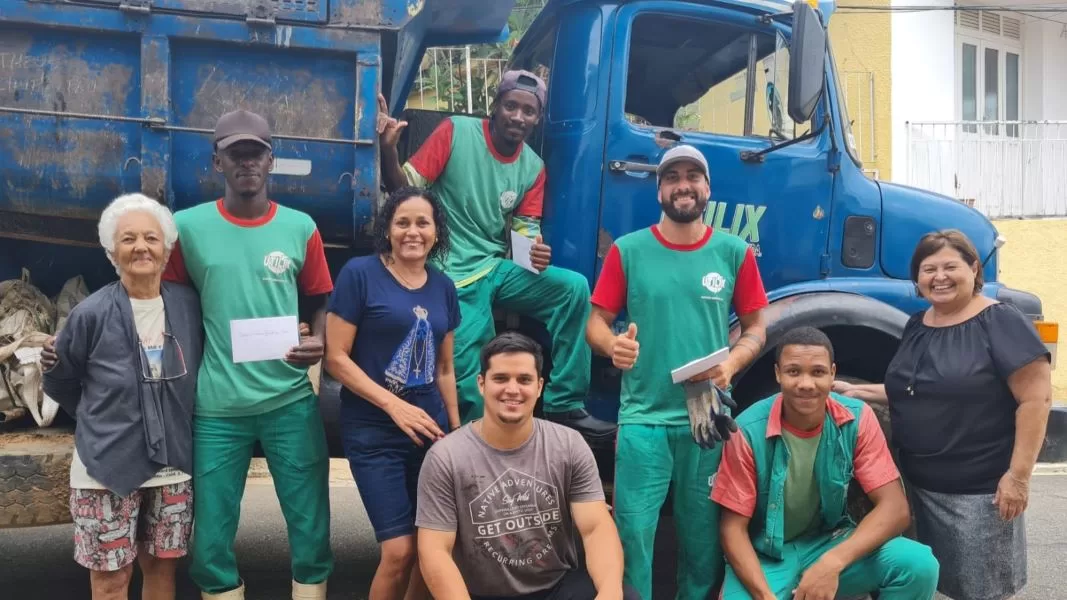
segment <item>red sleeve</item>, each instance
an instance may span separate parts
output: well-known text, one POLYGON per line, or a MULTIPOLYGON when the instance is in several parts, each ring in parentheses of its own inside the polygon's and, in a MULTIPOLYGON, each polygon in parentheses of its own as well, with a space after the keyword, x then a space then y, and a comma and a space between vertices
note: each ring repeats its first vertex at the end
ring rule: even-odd
POLYGON ((303 266, 298 278, 298 282, 301 292, 307 296, 327 294, 333 290, 333 284, 325 256, 323 244, 319 232, 316 228, 307 242, 306 252, 303 266))
POLYGON ((180 244, 180 240, 176 240, 171 252, 168 263, 162 276, 163 280, 176 283, 189 284, 189 277, 185 266, 180 244))
POLYGON ((900 478, 899 471, 894 463, 885 438, 877 418, 870 406, 864 405, 861 414, 857 442, 854 452, 854 476, 866 494, 900 478))
POLYGON ((617 246, 613 244, 609 250, 591 298, 591 302, 595 305, 614 314, 618 314, 626 306, 626 291, 627 287, 625 273, 622 266, 621 259, 617 246))
POLYGON ((540 218, 543 216, 543 207, 546 172, 544 167, 542 167, 533 185, 525 194, 517 209, 515 214, 520 216, 540 218))
POLYGON ((738 271, 735 284, 733 299, 733 305, 737 315, 742 316, 768 306, 768 302, 766 294, 752 248, 748 247, 742 264, 738 271))
POLYGON ((757 474, 753 451, 744 435, 739 432, 730 437, 729 441, 725 444, 719 468, 712 487, 711 499, 725 508, 743 516, 751 518, 755 511, 758 491, 757 484, 757 474))
POLYGON ((430 182, 436 181, 444 170, 451 153, 453 133, 453 124, 451 119, 445 118, 437 127, 408 161, 423 178, 430 182))

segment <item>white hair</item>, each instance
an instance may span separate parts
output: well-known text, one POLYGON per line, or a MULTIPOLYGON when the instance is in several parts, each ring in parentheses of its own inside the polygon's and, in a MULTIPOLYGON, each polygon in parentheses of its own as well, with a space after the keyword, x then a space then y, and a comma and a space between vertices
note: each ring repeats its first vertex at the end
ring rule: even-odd
POLYGON ((117 267, 114 256, 116 242, 115 238, 118 222, 123 215, 132 212, 143 212, 152 216, 158 223, 162 232, 165 254, 169 255, 178 237, 177 228, 172 213, 165 205, 149 197, 139 193, 133 193, 120 196, 113 200, 102 212, 98 226, 98 233, 101 246, 105 249, 110 260, 117 267))

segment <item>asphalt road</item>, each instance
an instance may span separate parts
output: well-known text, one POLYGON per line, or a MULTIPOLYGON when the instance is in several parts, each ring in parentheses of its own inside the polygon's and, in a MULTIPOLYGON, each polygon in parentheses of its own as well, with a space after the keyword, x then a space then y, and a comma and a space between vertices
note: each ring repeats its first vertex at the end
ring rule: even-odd
MULTIPOLYGON (((0 530, 0 598, 7 600, 91 600, 87 573, 71 560, 71 527, 66 525, 22 530, 0 530)), ((289 598, 290 581, 287 544, 284 523, 270 481, 252 479, 247 487, 237 548, 241 572, 248 585, 248 598, 252 600, 284 600, 289 598)), ((1029 544, 1029 585, 1015 600, 1045 600, 1067 597, 1067 569, 1063 569, 1063 558, 1067 553, 1067 475, 1034 475, 1031 506, 1027 513, 1029 544)), ((330 581, 329 598, 352 600, 365 599, 377 561, 377 548, 356 490, 338 472, 331 490, 332 522, 332 544, 337 560, 335 572, 330 581)), ((199 596, 186 575, 184 563, 179 578, 178 599, 197 600, 199 596)), ((138 589, 132 589, 130 599, 140 599, 138 589)))

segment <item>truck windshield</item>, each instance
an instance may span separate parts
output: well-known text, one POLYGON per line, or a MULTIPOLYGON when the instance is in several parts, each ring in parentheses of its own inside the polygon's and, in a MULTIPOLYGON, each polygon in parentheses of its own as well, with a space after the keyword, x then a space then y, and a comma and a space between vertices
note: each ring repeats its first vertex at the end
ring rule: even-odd
POLYGON ((785 103, 788 97, 789 49, 784 37, 768 32, 756 32, 728 23, 659 14, 641 14, 635 19, 630 43, 625 115, 634 124, 732 136, 763 137, 778 141, 790 140, 808 131, 806 124, 795 123, 789 118, 785 103), (750 55, 755 51, 755 67, 750 69, 750 55))

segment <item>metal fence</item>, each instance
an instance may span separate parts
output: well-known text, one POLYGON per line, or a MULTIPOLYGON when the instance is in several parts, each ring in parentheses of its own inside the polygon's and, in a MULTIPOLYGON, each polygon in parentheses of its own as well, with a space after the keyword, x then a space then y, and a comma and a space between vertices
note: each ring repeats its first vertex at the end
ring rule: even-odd
POLYGON ((914 122, 907 126, 907 171, 909 184, 941 193, 971 205, 990 218, 1067 216, 1067 121, 994 121, 914 122))
POLYGON ((472 57, 472 46, 457 47, 438 47, 427 50, 415 84, 409 96, 407 107, 486 115, 502 71, 507 65, 507 58, 488 58, 472 57))

